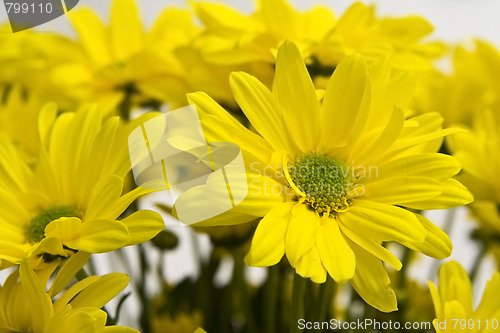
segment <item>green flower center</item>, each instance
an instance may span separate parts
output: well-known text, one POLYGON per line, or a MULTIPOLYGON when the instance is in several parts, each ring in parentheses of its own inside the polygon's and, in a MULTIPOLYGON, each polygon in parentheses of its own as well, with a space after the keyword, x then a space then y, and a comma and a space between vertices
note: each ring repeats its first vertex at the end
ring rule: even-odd
POLYGON ((319 213, 333 214, 346 211, 348 209, 351 197, 350 192, 354 187, 353 176, 342 162, 330 157, 322 155, 307 155, 296 159, 294 164, 290 166, 288 170, 293 183, 305 198, 305 202, 319 213))
POLYGON ((35 243, 40 241, 44 238, 45 228, 49 223, 62 217, 78 217, 77 212, 73 208, 66 206, 59 206, 48 209, 42 212, 33 218, 30 222, 26 231, 26 237, 29 242, 35 243))

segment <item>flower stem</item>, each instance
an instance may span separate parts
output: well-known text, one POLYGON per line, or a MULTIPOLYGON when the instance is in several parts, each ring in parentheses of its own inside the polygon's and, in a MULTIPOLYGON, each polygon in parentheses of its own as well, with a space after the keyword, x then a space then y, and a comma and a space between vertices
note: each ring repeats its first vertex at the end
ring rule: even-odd
POLYGON ((292 306, 291 329, 292 333, 296 332, 300 332, 298 323, 299 319, 304 319, 305 309, 304 307, 305 299, 306 279, 302 278, 297 274, 294 275, 293 286, 292 306))
POLYGON ((320 285, 319 292, 319 308, 317 314, 316 321, 320 322, 325 320, 325 318, 329 312, 331 303, 334 296, 334 284, 333 280, 328 276, 326 282, 320 285))
POLYGON ((279 283, 279 278, 280 268, 278 263, 277 265, 273 266, 268 269, 268 278, 266 283, 265 288, 266 301, 264 305, 265 309, 265 315, 264 320, 265 328, 264 333, 272 333, 276 332, 276 319, 277 315, 278 293, 280 288, 279 283))

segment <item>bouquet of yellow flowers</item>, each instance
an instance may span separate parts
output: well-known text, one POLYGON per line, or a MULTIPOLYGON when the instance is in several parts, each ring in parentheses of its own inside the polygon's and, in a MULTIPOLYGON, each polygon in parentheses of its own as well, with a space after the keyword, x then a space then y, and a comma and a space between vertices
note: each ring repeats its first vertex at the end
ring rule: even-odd
POLYGON ((354 1, 339 17, 329 6, 317 5, 303 11, 285 0, 257 0, 254 9, 243 11, 219 1, 194 1, 182 7, 165 6, 149 26, 139 16, 140 0, 111 0, 108 19, 103 19, 83 1, 64 1, 58 15, 51 1, 14 1, 5 5, 9 20, 0 29, 0 275, 0 332, 62 333, 139 332, 150 333, 363 332, 491 332, 499 330, 500 244, 500 51, 484 40, 450 45, 431 36, 433 25, 420 15, 383 16, 373 6, 354 1), (483 283, 486 269, 493 274, 475 311, 471 286, 483 283), (42 23, 57 16, 71 31, 48 32, 42 23), (469 257, 441 263, 466 243, 474 248, 469 257))

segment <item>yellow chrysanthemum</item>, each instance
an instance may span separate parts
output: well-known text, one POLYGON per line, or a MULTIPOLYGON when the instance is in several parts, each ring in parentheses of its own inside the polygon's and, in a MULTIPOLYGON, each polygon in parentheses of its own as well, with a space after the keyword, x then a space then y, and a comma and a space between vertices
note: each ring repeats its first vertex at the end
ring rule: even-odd
POLYGON ((440 112, 443 116, 446 124, 452 125, 459 124, 470 126, 476 114, 488 109, 500 111, 500 52, 493 46, 483 41, 476 40, 472 51, 462 46, 456 48, 453 62, 454 70, 453 74, 444 74, 438 71, 430 72, 422 76, 418 86, 414 101, 414 108, 419 112, 440 112))
POLYGON ((164 98, 175 103, 184 103, 185 99, 183 93, 187 92, 179 62, 170 51, 177 46, 187 44, 191 35, 197 30, 194 25, 183 24, 186 12, 169 8, 162 13, 149 32, 145 32, 134 0, 115 0, 111 4, 109 25, 105 25, 90 8, 82 8, 69 11, 68 16, 78 36, 84 57, 58 67, 53 72, 53 81, 59 84, 62 93, 81 103, 98 102, 106 111, 110 111, 121 102, 128 104, 149 103, 158 98, 164 98), (170 43, 164 43, 168 38, 170 43))
POLYGON ((130 328, 118 326, 106 326, 107 313, 100 309, 126 287, 130 279, 125 274, 113 273, 103 276, 90 276, 74 284, 66 291, 62 292, 72 280, 75 273, 84 265, 88 258, 88 254, 81 252, 68 260, 55 277, 49 290, 45 290, 46 279, 41 281, 26 261, 22 262, 18 270, 14 271, 0 288, 0 332, 5 333, 23 332, 30 333, 78 333, 82 332, 97 333, 114 332, 119 333, 138 333, 138 331, 130 328), (59 295, 55 302, 50 298, 59 295))
POLYGON ((11 143, 0 137, 0 232, 0 256, 2 268, 19 262, 27 255, 32 261, 32 266, 38 269, 80 250, 94 253, 111 251, 121 247, 139 243, 151 239, 165 227, 160 215, 151 211, 138 211, 119 221, 117 219, 130 204, 145 191, 138 189, 123 194, 123 180, 130 167, 127 145, 128 128, 120 123, 118 117, 111 118, 103 123, 98 108, 88 107, 74 113, 62 113, 54 122, 55 109, 45 108, 40 115, 39 128, 40 143, 38 159, 33 167, 29 166, 11 143))
MULTIPOLYGON (((439 43, 426 43, 421 40, 431 33, 434 28, 424 19, 417 16, 410 16, 399 18, 376 18, 374 6, 367 6, 359 2, 354 3, 339 19, 335 18, 331 10, 325 7, 317 6, 306 12, 298 12, 285 0, 260 0, 256 11, 250 15, 243 14, 223 4, 207 2, 193 2, 194 9, 205 27, 202 35, 195 43, 207 60, 216 64, 275 63, 275 50, 286 39, 294 41, 299 48, 317 87, 323 87, 325 79, 329 77, 338 63, 347 56, 354 53, 362 53, 371 63, 387 53, 394 54, 393 66, 398 69, 425 70, 432 69, 431 60, 442 54, 444 47, 439 43)), ((267 72, 260 72, 261 67, 255 69, 251 73, 267 84, 267 72)))
POLYGON ((74 61, 79 57, 77 45, 64 36, 45 32, 41 33, 29 30, 13 33, 8 25, 0 26, 0 69, 0 91, 15 86, 22 91, 24 95, 31 97, 31 93, 34 92, 40 97, 42 102, 55 101, 64 107, 68 107, 69 101, 62 96, 53 83, 48 74, 55 67, 66 63, 71 60, 74 61))
POLYGON ((464 268, 458 263, 453 260, 442 265, 439 272, 439 282, 437 288, 432 282, 428 282, 435 309, 436 317, 433 322, 435 328, 438 333, 455 332, 496 332, 500 326, 500 300, 498 297, 500 290, 500 274, 495 271, 491 279, 487 283, 481 301, 475 311, 473 308, 473 293, 470 279, 464 268))
MULTIPOLYGON (((368 69, 362 57, 354 54, 341 62, 331 78, 323 98, 319 98, 297 47, 292 42, 285 42, 278 50, 276 72, 272 92, 255 78, 245 73, 234 73, 231 77, 231 84, 236 100, 258 134, 246 129, 204 93, 188 94, 189 101, 196 105, 208 142, 233 142, 242 149, 249 192, 243 201, 227 212, 199 223, 200 226, 240 224, 261 217, 245 262, 255 266, 272 266, 285 255, 298 274, 319 283, 325 282, 327 272, 337 282, 348 281, 369 304, 383 311, 396 310, 396 300, 382 260, 397 269, 401 268, 401 262, 380 244, 385 241, 395 241, 415 250, 437 258, 447 257, 451 252, 451 243, 445 234, 424 217, 407 209, 431 209, 448 208, 469 203, 472 199, 469 192, 452 178, 461 168, 453 157, 436 153, 444 136, 455 131, 441 129, 441 117, 437 114, 428 114, 406 120, 400 107, 406 104, 411 94, 409 77, 403 74, 390 77, 390 64, 387 58, 368 69)), ((207 179, 207 186, 192 187, 175 201, 175 211, 188 223, 198 222, 202 207, 215 207, 228 198, 228 190, 223 173, 214 173, 207 179)), ((230 181, 235 177, 228 175, 232 197, 238 197, 248 186, 230 181)))
POLYGON ((474 196, 475 200, 469 207, 479 222, 483 231, 479 236, 485 236, 486 246, 493 245, 493 251, 500 263, 500 247, 498 241, 500 234, 500 177, 498 173, 500 169, 500 153, 498 148, 500 144, 500 125, 499 116, 495 116, 492 111, 483 111, 475 117, 473 127, 470 131, 455 134, 446 139, 453 156, 463 165, 463 170, 458 177, 470 190, 474 196))

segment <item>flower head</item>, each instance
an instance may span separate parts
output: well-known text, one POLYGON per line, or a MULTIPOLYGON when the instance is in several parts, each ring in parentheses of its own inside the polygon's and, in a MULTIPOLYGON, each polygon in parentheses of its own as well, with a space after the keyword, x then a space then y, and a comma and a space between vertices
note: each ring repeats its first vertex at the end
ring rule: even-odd
MULTIPOLYGON (((412 209, 432 209, 447 208, 468 203, 472 200, 468 191, 452 178, 461 168, 454 158, 437 153, 444 136, 457 130, 440 128, 440 115, 432 114, 406 119, 402 110, 411 95, 411 83, 406 75, 390 76, 390 65, 387 58, 369 68, 361 56, 353 55, 340 62, 323 94, 316 91, 297 47, 287 40, 278 50, 276 72, 272 92, 254 77, 244 73, 234 73, 231 77, 231 85, 235 98, 257 133, 244 128, 204 93, 189 94, 188 99, 197 107, 207 140, 211 142, 233 142, 241 148, 245 162, 247 184, 231 184, 231 193, 248 187, 248 194, 243 201, 227 212, 199 223, 203 226, 237 224, 263 217, 256 230, 246 262, 255 266, 270 266, 279 262, 284 255, 298 274, 319 283, 325 282, 327 272, 336 282, 348 281, 369 304, 383 311, 396 310, 396 300, 382 260, 397 269, 402 268, 399 260, 380 244, 386 241, 396 241, 410 248, 437 258, 447 257, 451 252, 451 243, 446 235, 420 214, 414 213, 412 209)), ((227 196, 227 188, 215 184, 225 184, 220 174, 213 174, 204 186, 195 187, 182 194, 175 203, 175 209, 195 214, 199 206, 220 204, 227 196)))
POLYGON ((78 251, 95 253, 111 251, 124 246, 135 244, 149 240, 164 228, 163 220, 157 213, 150 211, 138 211, 118 221, 117 219, 132 202, 146 191, 139 189, 128 192, 123 190, 124 178, 130 167, 127 151, 127 136, 129 129, 119 122, 118 116, 103 122, 97 107, 88 107, 74 113, 66 112, 54 119, 55 110, 50 108, 42 110, 38 124, 40 137, 39 154, 34 166, 25 162, 18 150, 7 140, 0 137, 0 194, 0 225, 2 229, 0 250, 1 268, 20 263, 25 257, 29 257, 35 270, 45 268, 78 251))
POLYGON ((89 257, 86 253, 81 252, 66 262, 55 277, 49 290, 45 290, 46 279, 40 279, 32 269, 27 261, 23 261, 18 269, 11 274, 0 288, 0 331, 5 332, 54 333, 81 332, 84 327, 86 332, 106 332, 137 333, 137 331, 130 328, 117 326, 106 327, 107 313, 100 309, 128 285, 130 278, 120 273, 112 273, 101 277, 95 276, 88 277, 76 283, 63 292, 73 278, 75 273, 83 267, 89 257), (57 300, 54 301, 50 298, 58 296, 57 300))
POLYGON ((436 318, 433 322, 435 328, 438 333, 455 332, 491 332, 496 331, 500 317, 500 300, 497 295, 500 291, 500 274, 495 271, 492 277, 487 283, 481 301, 475 311, 473 308, 473 297, 471 281, 465 269, 458 263, 453 260, 442 265, 439 271, 439 282, 437 288, 433 282, 428 282, 435 309, 436 318))

